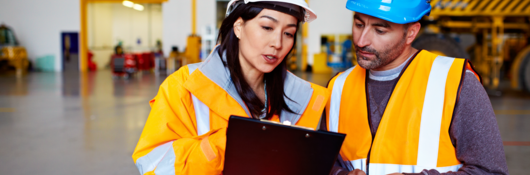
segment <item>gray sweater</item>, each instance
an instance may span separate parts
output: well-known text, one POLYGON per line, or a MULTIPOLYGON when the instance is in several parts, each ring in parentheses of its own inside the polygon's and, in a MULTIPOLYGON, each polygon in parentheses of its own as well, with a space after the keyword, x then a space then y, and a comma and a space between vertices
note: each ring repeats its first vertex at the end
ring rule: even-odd
MULTIPOLYGON (((477 174, 508 174, 507 166, 502 141, 497 124, 495 114, 488 96, 482 85, 472 73, 467 71, 464 78, 460 95, 460 99, 455 108, 455 114, 449 132, 452 142, 456 149, 457 158, 463 165, 458 172, 442 173, 449 175, 477 174)), ((386 106, 391 94, 391 91, 398 80, 395 76, 386 75, 377 77, 371 74, 367 83, 370 96, 371 122, 372 122, 371 133, 375 134, 386 106), (385 77, 392 80, 386 80, 380 78, 385 77), (378 81, 373 79, 383 80, 378 81)), ((332 174, 347 174, 347 170, 337 165, 332 169, 332 174)), ((435 170, 425 170, 420 173, 410 173, 408 174, 429 175, 439 175, 440 173, 435 170)), ((395 75, 395 71, 400 72, 403 68, 400 66, 391 74, 395 75)))

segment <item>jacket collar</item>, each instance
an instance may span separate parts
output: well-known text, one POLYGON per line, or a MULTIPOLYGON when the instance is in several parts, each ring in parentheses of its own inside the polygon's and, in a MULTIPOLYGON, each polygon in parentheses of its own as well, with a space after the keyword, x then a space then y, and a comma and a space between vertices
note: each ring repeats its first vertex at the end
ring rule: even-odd
MULTIPOLYGON (((204 82, 214 84, 222 89, 224 91, 198 91, 198 86, 205 86, 204 84, 190 83, 187 80, 185 87, 193 94, 213 111, 219 114, 224 118, 228 119, 231 114, 228 114, 229 111, 217 108, 212 108, 212 106, 219 106, 226 105, 222 100, 213 100, 216 98, 200 98, 203 96, 219 97, 226 96, 227 93, 230 98, 238 103, 240 107, 244 110, 247 116, 250 116, 249 111, 242 99, 239 95, 230 77, 230 73, 227 67, 224 66, 222 60, 226 60, 225 54, 223 57, 219 57, 218 51, 219 47, 214 49, 214 50, 205 61, 201 63, 198 69, 200 73, 193 73, 188 80, 195 78, 199 78, 200 74, 207 78, 204 82)), ((310 83, 300 78, 289 72, 288 73, 285 80, 284 91, 289 98, 284 97, 286 103, 288 107, 296 113, 294 114, 286 111, 282 111, 280 117, 280 122, 289 121, 294 124, 298 121, 308 105, 310 101, 313 90, 310 83)), ((269 94, 269 96, 274 95, 281 95, 279 94, 269 94)))

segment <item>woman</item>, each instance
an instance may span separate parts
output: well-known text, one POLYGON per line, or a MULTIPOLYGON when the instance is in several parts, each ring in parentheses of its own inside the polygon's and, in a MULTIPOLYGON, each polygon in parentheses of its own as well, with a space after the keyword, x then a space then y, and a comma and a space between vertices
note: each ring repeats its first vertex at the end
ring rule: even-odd
POLYGON ((219 45, 204 62, 185 66, 167 78, 161 86, 158 94, 150 103, 152 109, 133 155, 135 163, 142 174, 220 174, 223 168, 226 139, 226 130, 229 116, 234 115, 264 119, 314 128, 318 126, 323 109, 329 97, 329 92, 324 88, 305 81, 286 71, 286 58, 294 46, 296 35, 300 22, 309 22, 317 17, 308 7, 304 0, 232 0, 229 4, 226 18, 221 25, 219 36, 219 45))

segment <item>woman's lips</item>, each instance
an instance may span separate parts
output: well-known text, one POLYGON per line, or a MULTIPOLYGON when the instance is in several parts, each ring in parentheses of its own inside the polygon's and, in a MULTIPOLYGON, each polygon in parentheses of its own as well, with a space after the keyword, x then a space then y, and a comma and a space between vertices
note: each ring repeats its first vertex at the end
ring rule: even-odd
POLYGON ((270 55, 262 55, 263 58, 266 62, 271 64, 276 62, 278 59, 277 57, 270 55))

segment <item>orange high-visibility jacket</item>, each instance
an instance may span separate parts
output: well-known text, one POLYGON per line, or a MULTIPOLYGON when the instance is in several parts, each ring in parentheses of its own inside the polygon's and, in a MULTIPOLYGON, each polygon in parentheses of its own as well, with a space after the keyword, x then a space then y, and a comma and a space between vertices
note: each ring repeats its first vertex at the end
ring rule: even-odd
MULTIPOLYGON (((151 110, 143 131, 132 157, 141 174, 222 174, 226 141, 226 128, 228 124, 228 118, 232 115, 250 117, 248 110, 238 94, 230 78, 228 69, 223 66, 222 61, 215 50, 205 62, 185 66, 168 77, 161 85, 157 96, 150 102, 151 110)), ((288 72, 284 88, 285 93, 292 101, 285 99, 286 103, 296 114, 281 111, 280 116, 275 116, 272 120, 281 122, 288 121, 297 125, 316 129, 319 124, 322 113, 329 98, 330 93, 326 88, 307 82, 288 72)), ((283 95, 281 94, 268 94, 273 95, 283 95)))
POLYGON ((369 119, 370 112, 368 108, 369 100, 366 88, 366 82, 367 71, 359 66, 354 67, 335 77, 331 80, 328 88, 332 91, 331 99, 326 108, 328 130, 347 134, 341 150, 341 156, 343 161, 350 170, 360 169, 372 175, 384 175, 392 173, 418 173, 425 169, 435 169, 442 173, 450 171, 456 172, 462 166, 456 157, 455 149, 450 139, 449 130, 455 105, 457 101, 461 82, 466 70, 472 69, 467 60, 439 56, 424 50, 422 50, 408 62, 402 72, 389 100, 374 138, 371 133, 369 119))

